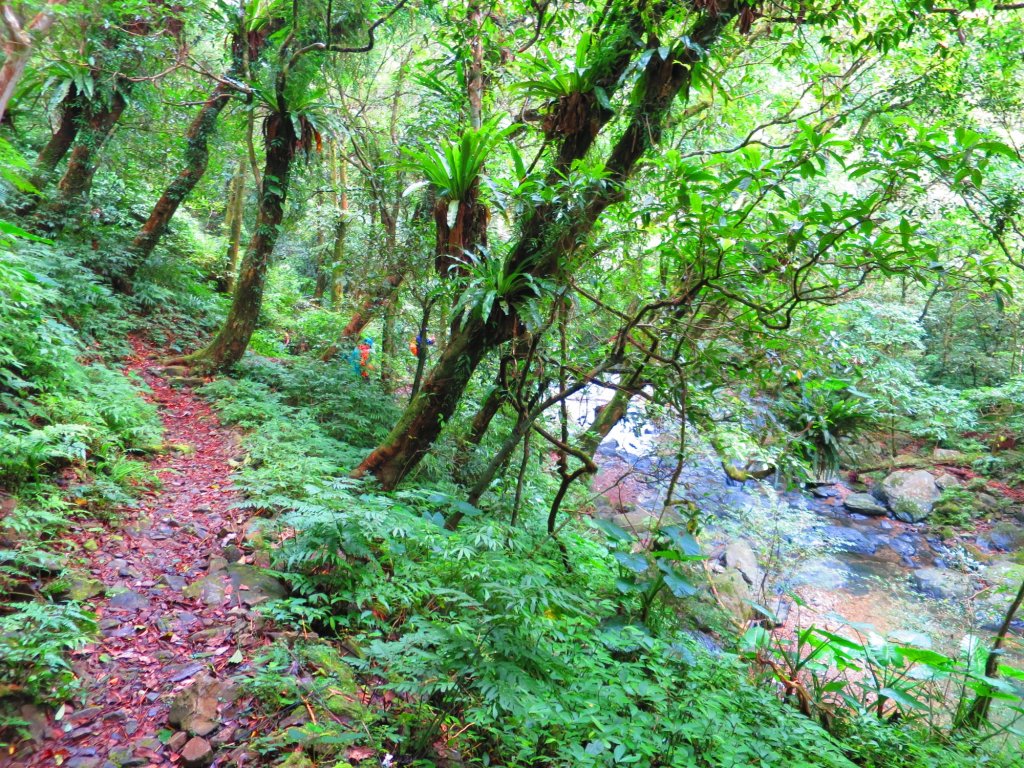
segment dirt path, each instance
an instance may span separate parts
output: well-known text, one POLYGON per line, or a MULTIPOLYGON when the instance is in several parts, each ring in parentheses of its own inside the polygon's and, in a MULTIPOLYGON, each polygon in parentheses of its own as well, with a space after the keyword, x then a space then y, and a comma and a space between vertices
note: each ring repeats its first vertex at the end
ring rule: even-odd
MULTIPOLYGON (((99 593, 89 601, 99 620, 100 636, 96 642, 73 654, 74 668, 85 683, 86 701, 68 701, 59 721, 54 712, 36 726, 37 740, 22 747, 14 765, 95 768, 180 765, 203 748, 203 743, 186 744, 192 737, 167 724, 172 700, 178 692, 208 678, 221 681, 251 657, 254 647, 262 643, 253 630, 254 620, 246 605, 262 593, 245 583, 255 572, 234 546, 243 523, 241 513, 230 508, 239 498, 231 483, 230 459, 239 452, 236 435, 220 425, 213 411, 189 389, 173 387, 151 367, 150 350, 133 341, 136 352, 127 367, 140 373, 150 386, 164 425, 166 444, 179 447, 154 459, 151 464, 164 486, 143 496, 139 509, 120 509, 110 522, 82 526, 78 538, 93 578, 80 587, 99 593)), ((250 726, 243 701, 225 704, 213 688, 209 724, 196 727, 212 750, 245 738, 250 726)))

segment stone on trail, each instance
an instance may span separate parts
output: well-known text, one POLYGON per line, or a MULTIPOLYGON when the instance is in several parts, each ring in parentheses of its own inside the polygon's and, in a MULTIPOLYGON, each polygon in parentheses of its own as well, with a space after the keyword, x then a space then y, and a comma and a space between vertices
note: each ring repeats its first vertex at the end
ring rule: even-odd
POLYGON ((847 509, 853 512, 869 516, 883 516, 888 514, 887 508, 879 502, 873 495, 866 493, 853 493, 846 497, 844 504, 847 509))
POLYGON ((219 709, 221 704, 234 698, 234 689, 230 683, 217 680, 206 675, 202 675, 173 699, 168 716, 169 724, 197 736, 206 736, 219 726, 219 709))
POLYGON ((213 759, 213 749, 209 742, 200 737, 196 736, 189 740, 185 745, 181 753, 181 759, 187 768, 203 768, 211 763, 213 759))
POLYGON ((229 582, 223 571, 212 573, 197 580, 182 590, 182 594, 188 598, 197 599, 210 606, 219 606, 226 600, 229 582))
POLYGON ((253 606, 268 600, 283 598, 287 593, 287 589, 280 581, 256 566, 238 563, 231 563, 227 568, 235 593, 242 602, 249 606, 253 606))
POLYGON ((96 579, 79 575, 74 575, 69 580, 68 591, 68 595, 72 600, 83 601, 100 594, 104 591, 104 583, 96 579))
POLYGON ((934 478, 929 472, 922 470, 902 470, 891 473, 882 481, 882 489, 895 518, 905 522, 914 523, 923 521, 931 514, 934 504, 942 494, 934 478))
POLYGON ((109 603, 109 607, 116 610, 125 610, 138 611, 148 608, 150 604, 149 598, 135 591, 128 590, 119 593, 110 598, 109 603))

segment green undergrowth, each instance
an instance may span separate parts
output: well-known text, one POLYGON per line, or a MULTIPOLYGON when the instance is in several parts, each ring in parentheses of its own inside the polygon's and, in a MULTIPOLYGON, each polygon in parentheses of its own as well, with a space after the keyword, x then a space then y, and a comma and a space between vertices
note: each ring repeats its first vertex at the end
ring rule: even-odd
POLYGON ((545 508, 526 509, 515 528, 501 517, 467 506, 451 486, 409 487, 388 494, 347 476, 366 451, 346 439, 368 442, 352 420, 379 402, 379 391, 335 366, 288 367, 262 362, 240 380, 223 379, 204 388, 224 420, 247 428, 248 459, 235 481, 248 497, 244 506, 258 513, 250 540, 268 549, 272 567, 290 583, 290 596, 266 606, 268 615, 297 639, 270 650, 249 682, 266 714, 280 725, 258 743, 268 761, 278 764, 300 749, 318 765, 336 765, 352 747, 368 747, 425 767, 450 764, 528 766, 898 766, 1007 765, 1006 760, 944 746, 912 723, 889 723, 853 712, 831 716, 833 735, 779 699, 776 685, 753 685, 740 652, 711 653, 684 628, 687 600, 650 600, 653 591, 632 588, 646 566, 622 548, 611 553, 603 532, 572 520, 553 542, 544 529, 545 508), (318 399, 303 403, 292 393, 295 379, 328 381, 346 398, 331 412, 318 399), (358 681, 369 700, 332 712, 327 701, 354 703, 352 680, 358 681), (442 521, 455 509, 466 515, 457 532, 445 531, 442 521), (319 661, 310 661, 307 641, 317 636, 319 661))

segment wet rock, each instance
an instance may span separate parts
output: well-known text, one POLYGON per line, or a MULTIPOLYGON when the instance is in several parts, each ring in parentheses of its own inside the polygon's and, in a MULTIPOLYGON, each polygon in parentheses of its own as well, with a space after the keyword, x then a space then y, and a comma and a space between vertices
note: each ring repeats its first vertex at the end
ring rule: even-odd
POLYGON ((117 610, 124 610, 137 611, 149 608, 150 602, 146 596, 134 591, 128 590, 114 595, 109 601, 109 608, 117 610))
POLYGON ((72 599, 78 601, 83 601, 100 594, 104 591, 104 584, 99 580, 79 575, 75 575, 69 579, 68 592, 68 596, 72 599))
POLYGON ((723 650, 720 644, 708 633, 697 630, 684 630, 684 632, 692 638, 705 650, 712 654, 720 654, 723 650))
POLYGON ((101 762, 101 758, 94 756, 80 756, 71 758, 62 764, 67 768, 99 768, 101 762))
POLYGON ((197 599, 210 606, 219 606, 224 602, 227 596, 228 579, 223 572, 218 572, 199 579, 181 591, 184 596, 193 599, 197 599))
POLYGON ((202 738, 197 736, 189 740, 184 746, 181 752, 181 759, 187 768, 203 768, 211 763, 213 759, 213 749, 209 742, 202 738))
POLYGON ((942 473, 935 477, 936 485, 942 490, 955 487, 959 487, 963 484, 958 478, 948 473, 942 473))
POLYGON ((930 597, 948 600, 967 597, 971 594, 972 590, 969 577, 951 570, 933 567, 916 569, 911 575, 912 582, 917 590, 930 597))
POLYGON ((843 562, 835 558, 816 558, 805 562, 793 576, 794 586, 807 585, 829 590, 841 589, 848 586, 850 579, 849 570, 843 562))
POLYGON ((1008 552, 1015 551, 1024 547, 1024 528, 1009 522, 1002 522, 995 525, 989 533, 988 538, 992 545, 1000 550, 1008 552))
POLYGON ((888 514, 887 508, 878 502, 875 497, 867 493, 855 493, 850 495, 844 500, 844 504, 847 509, 857 513, 869 516, 884 516, 888 514))
POLYGON ((710 577, 723 607, 739 620, 744 622, 752 618, 753 610, 750 604, 752 600, 752 595, 750 587, 742 574, 737 570, 730 568, 721 573, 712 573, 710 577))
POLYGON ((226 570, 228 563, 226 558, 219 556, 212 556, 209 558, 208 569, 208 573, 214 573, 220 571, 226 570))
POLYGON ((228 563, 237 563, 243 556, 243 551, 238 547, 234 545, 228 545, 223 548, 223 555, 228 563))
POLYGON ((900 470, 892 473, 884 479, 881 487, 895 518, 906 522, 915 523, 925 520, 930 514, 935 502, 940 497, 941 492, 933 476, 925 470, 900 470))
POLYGON ((912 537, 905 534, 891 538, 886 543, 891 549, 902 557, 908 558, 916 554, 916 547, 912 537))
POLYGON ((824 537, 843 551, 866 555, 874 555, 878 545, 856 529, 839 526, 825 526, 821 532, 824 537))
POLYGON ((741 539, 730 543, 726 548, 722 559, 727 568, 734 569, 740 573, 747 584, 759 589, 763 581, 763 574, 758 564, 757 558, 750 544, 746 541, 741 539))
POLYGON ((196 736, 204 736, 212 732, 219 723, 219 710, 221 703, 233 699, 234 694, 233 687, 228 683, 214 679, 206 675, 201 675, 190 686, 179 693, 172 702, 168 716, 168 723, 196 736))
POLYGON ((288 591, 282 582, 256 566, 236 563, 227 566, 227 571, 240 601, 249 606, 253 606, 268 600, 284 598, 288 591))

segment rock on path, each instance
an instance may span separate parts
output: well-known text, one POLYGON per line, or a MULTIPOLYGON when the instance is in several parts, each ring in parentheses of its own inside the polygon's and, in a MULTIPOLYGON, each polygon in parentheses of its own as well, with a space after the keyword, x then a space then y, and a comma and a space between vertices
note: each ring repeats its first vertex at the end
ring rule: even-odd
POLYGON ((237 592, 243 580, 231 573, 221 586, 218 600, 190 594, 187 585, 206 579, 210 556, 219 557, 224 546, 234 549, 244 523, 232 506, 239 497, 231 485, 229 460, 238 453, 236 435, 222 426, 209 406, 188 389, 174 388, 150 366, 151 351, 133 339, 136 352, 127 369, 139 372, 153 390, 148 398, 158 405, 165 430, 165 443, 178 448, 153 459, 149 466, 161 479, 163 488, 145 493, 138 508, 119 508, 108 522, 83 525, 94 544, 80 550, 92 578, 103 585, 87 598, 97 616, 102 635, 71 657, 87 693, 85 704, 69 700, 59 721, 53 713, 37 712, 37 739, 22 745, 12 761, 24 768, 61 765, 77 768, 100 768, 131 765, 150 766, 204 765, 211 759, 207 739, 215 742, 221 723, 230 720, 235 739, 245 739, 250 726, 244 713, 246 702, 231 696, 204 702, 202 726, 163 744, 156 735, 168 728, 169 707, 181 693, 209 680, 223 680, 252 657, 254 647, 264 642, 254 631, 248 594, 243 602, 237 592))

